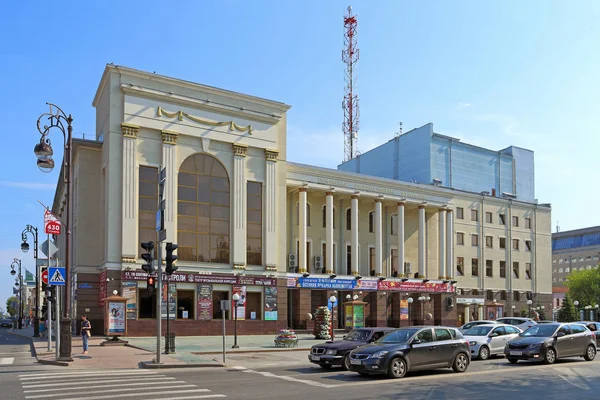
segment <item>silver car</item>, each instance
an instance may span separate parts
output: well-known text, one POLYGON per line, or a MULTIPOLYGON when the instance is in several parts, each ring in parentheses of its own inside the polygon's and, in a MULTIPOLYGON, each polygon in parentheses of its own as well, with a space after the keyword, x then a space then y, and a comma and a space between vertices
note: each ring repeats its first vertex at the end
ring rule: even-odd
POLYGON ((524 331, 537 324, 537 322, 530 318, 522 317, 504 317, 496 320, 496 322, 503 324, 507 324, 515 326, 524 331))
POLYGON ((506 344, 511 340, 517 337, 522 331, 518 328, 514 326, 502 324, 489 324, 485 325, 478 325, 470 329, 464 333, 465 338, 469 343, 472 358, 477 358, 485 360, 494 355, 503 354, 506 344))
POLYGON ((496 321, 490 320, 475 320, 477 321, 472 321, 465 324, 459 328, 459 331, 464 334, 465 332, 474 327, 480 325, 499 324, 501 323, 496 321))

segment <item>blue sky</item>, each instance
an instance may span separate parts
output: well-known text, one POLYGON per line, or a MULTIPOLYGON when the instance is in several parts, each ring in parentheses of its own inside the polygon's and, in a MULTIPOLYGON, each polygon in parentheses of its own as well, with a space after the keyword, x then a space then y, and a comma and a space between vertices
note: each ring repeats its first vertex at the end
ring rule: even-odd
MULTIPOLYGON (((334 168, 343 159, 343 138, 341 133, 344 74, 341 53, 343 42, 342 20, 347 1, 231 1, 207 2, 109 1, 98 2, 11 2, 4 4, 0 22, 0 109, 3 117, 0 136, 3 153, 0 163, 0 305, 3 309, 13 286, 9 265, 14 257, 23 257, 23 265, 33 270, 33 254, 20 252, 20 233, 28 223, 42 227, 43 211, 37 200, 51 204, 58 171, 44 175, 36 168, 33 147, 39 138, 35 122, 50 100, 74 116, 75 136, 94 136, 95 112, 91 103, 105 64, 114 63, 285 102, 293 106, 288 114, 288 160, 334 168)), ((351 3, 359 20, 358 94, 362 111, 358 148, 363 152, 393 137, 401 120, 405 131, 432 121, 436 132, 459 137, 465 141, 497 150, 513 144, 536 151, 536 198, 553 206, 553 232, 558 222, 563 230, 600 224, 600 215, 593 204, 600 195, 600 188, 596 181, 600 100, 599 2, 515 1, 492 2, 470 1, 439 2, 435 1, 355 1, 351 3)), ((62 135, 57 130, 50 135, 57 149, 62 135)))

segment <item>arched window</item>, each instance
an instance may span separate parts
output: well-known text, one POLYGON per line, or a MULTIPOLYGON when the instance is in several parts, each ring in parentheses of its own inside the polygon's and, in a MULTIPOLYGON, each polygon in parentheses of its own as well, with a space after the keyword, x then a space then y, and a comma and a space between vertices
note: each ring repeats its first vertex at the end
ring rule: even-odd
MULTIPOLYGON (((322 227, 325 228, 326 228, 326 224, 327 208, 325 204, 322 208, 322 227)), ((335 225, 336 220, 335 213, 335 206, 333 209, 333 229, 335 229, 336 223, 335 225)))
POLYGON ((190 261, 220 263, 229 263, 230 241, 230 182, 227 172, 222 164, 215 158, 206 154, 197 154, 187 158, 180 167, 178 178, 178 258, 183 261, 190 261))

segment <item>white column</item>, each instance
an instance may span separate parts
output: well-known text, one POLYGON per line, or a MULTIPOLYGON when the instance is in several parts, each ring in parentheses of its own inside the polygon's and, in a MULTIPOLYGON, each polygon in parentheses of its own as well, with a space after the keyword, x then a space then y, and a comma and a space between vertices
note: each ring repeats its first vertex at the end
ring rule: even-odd
POLYGON ((375 256, 375 270, 376 276, 383 276, 382 259, 382 206, 381 199, 375 199, 375 225, 375 256))
POLYGON ((404 223, 405 216, 404 214, 405 206, 405 202, 398 202, 397 205, 397 259, 399 276, 405 276, 406 273, 405 268, 405 253, 404 238, 405 234, 404 223))
POLYGON ((447 244, 445 239, 446 233, 446 209, 439 209, 438 215, 439 223, 439 251, 438 265, 439 273, 439 279, 443 279, 447 276, 446 271, 445 263, 446 259, 445 249, 447 244))
POLYGON ((455 271, 453 251, 453 241, 454 237, 453 228, 453 214, 451 209, 447 209, 446 220, 447 218, 446 227, 446 278, 450 279, 454 279, 455 275, 455 271))
POLYGON ((123 183, 122 189, 123 193, 122 214, 122 261, 135 263, 137 257, 139 245, 137 238, 138 227, 137 220, 137 202, 138 172, 136 167, 137 137, 139 130, 138 126, 127 124, 122 124, 123 144, 123 165, 122 169, 123 183))
POLYGON ((232 198, 233 202, 233 245, 233 265, 234 269, 246 269, 246 188, 246 178, 245 174, 246 170, 245 162, 247 150, 247 145, 243 145, 239 143, 233 143, 234 158, 233 189, 234 189, 232 198))
POLYGON ((484 318, 483 305, 478 305, 478 319, 480 320, 484 320, 484 318))
POLYGON ((418 226, 418 250, 419 278, 426 278, 426 259, 425 236, 425 205, 418 205, 418 226))
POLYGON ((334 265, 333 238, 334 231, 333 226, 334 215, 333 198, 333 192, 326 192, 326 259, 325 261, 327 266, 326 271, 327 274, 333 274, 336 269, 334 265))
POLYGON ((277 270, 277 257, 278 251, 276 231, 276 198, 277 194, 276 171, 278 150, 265 149, 266 161, 266 186, 264 191, 265 195, 265 223, 266 227, 265 232, 264 248, 265 254, 265 265, 267 270, 277 270))
POLYGON ((465 304, 464 313, 464 322, 465 324, 469 322, 470 322, 470 306, 469 304, 465 304))
POLYGON ((176 132, 166 131, 162 131, 162 167, 166 169, 166 178, 164 194, 164 198, 166 202, 165 216, 166 242, 177 242, 177 237, 175 227, 175 211, 177 208, 175 197, 176 183, 176 179, 177 173, 175 164, 176 156, 176 143, 178 135, 176 132))
POLYGON ((299 189, 299 213, 298 211, 299 219, 299 230, 298 239, 299 243, 298 248, 298 262, 299 272, 302 273, 307 272, 307 261, 306 256, 307 250, 306 246, 307 242, 307 216, 306 212, 307 206, 307 189, 303 187, 299 189))
POLYGON ((352 275, 356 276, 359 275, 359 260, 358 247, 359 243, 358 236, 358 195, 352 195, 351 198, 351 269, 352 275))

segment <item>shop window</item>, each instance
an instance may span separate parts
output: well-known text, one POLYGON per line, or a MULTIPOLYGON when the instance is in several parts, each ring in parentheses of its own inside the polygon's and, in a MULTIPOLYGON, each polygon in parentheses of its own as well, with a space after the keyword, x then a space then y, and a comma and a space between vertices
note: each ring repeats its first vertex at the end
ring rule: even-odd
POLYGON ((506 261, 500 261, 499 264, 499 274, 500 278, 506 278, 506 261))
MULTIPOLYGON (((156 241, 156 215, 158 200, 158 169, 154 167, 139 166, 139 181, 138 204, 139 208, 138 215, 138 226, 139 242, 156 241)), ((140 246, 139 250, 140 256, 144 251, 140 246)), ((157 247, 155 247, 155 257, 157 257, 157 247)))
MULTIPOLYGON (((221 303, 220 305, 221 300, 229 300, 229 291, 213 291, 212 297, 213 307, 213 314, 212 319, 222 319, 221 303)), ((230 310, 225 311, 225 318, 230 319, 230 310)), ((231 309, 231 304, 230 307, 231 309)))
POLYGON ((181 261, 191 261, 229 264, 230 253, 230 182, 226 169, 217 159, 207 154, 197 154, 187 158, 181 166, 178 175, 178 199, 177 203, 178 215, 178 256, 181 261))
POLYGON ((491 260, 486 260, 486 277, 493 277, 493 261, 491 260))
POLYGON ((456 218, 459 219, 464 219, 464 209, 461 207, 457 207, 456 212, 456 218))
POLYGON ((460 276, 464 276, 464 258, 462 257, 457 257, 457 275, 460 276))
POLYGON ((187 312, 187 319, 195 320, 195 295, 195 290, 177 290, 177 319, 184 319, 184 312, 187 312))
POLYGON ((139 309, 138 314, 138 319, 149 318, 156 318, 156 293, 150 294, 148 293, 147 289, 143 288, 144 289, 138 289, 139 309))
POLYGON ((478 261, 480 261, 476 258, 473 258, 472 261, 472 276, 479 276, 478 265, 478 261))
POLYGON ((247 186, 247 265, 262 265, 262 235, 263 231, 262 222, 262 184, 258 182, 254 182, 248 181, 247 186))
POLYGON ((246 320, 262 320, 262 293, 258 292, 247 292, 246 303, 246 317, 245 315, 246 320))

